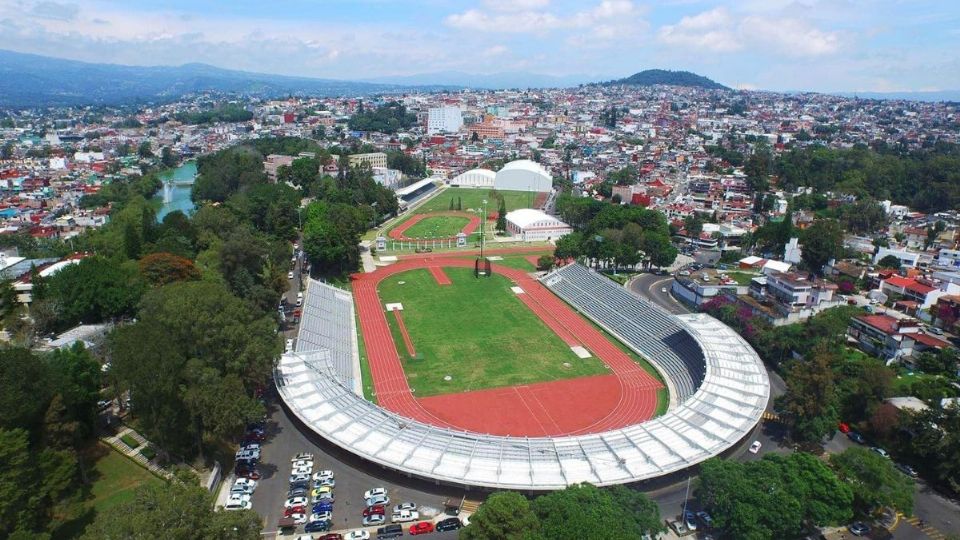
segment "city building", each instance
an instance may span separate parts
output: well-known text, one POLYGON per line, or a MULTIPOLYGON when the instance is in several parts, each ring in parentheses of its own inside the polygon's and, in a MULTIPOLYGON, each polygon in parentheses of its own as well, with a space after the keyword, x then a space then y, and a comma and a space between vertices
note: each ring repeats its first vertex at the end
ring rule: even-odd
POLYGON ((556 218, 547 214, 540 210, 526 208, 509 211, 505 216, 508 233, 525 241, 545 241, 554 240, 572 232, 572 228, 567 224, 556 218))
POLYGON ((515 160, 506 164, 496 173, 494 184, 495 189, 536 192, 548 192, 552 190, 552 175, 538 163, 530 160, 515 160))
POLYGON ((379 167, 386 168, 387 166, 387 155, 383 152, 372 152, 374 153, 354 154, 349 155, 349 165, 351 168, 366 164, 373 168, 379 167))
POLYGON ((427 135, 433 135, 443 133, 455 133, 459 131, 463 125, 462 111, 459 107, 451 106, 442 106, 428 109, 427 130, 427 135))
POLYGON ((282 166, 290 167, 295 159, 293 156, 289 156, 276 154, 269 154, 263 163, 264 169, 268 177, 272 182, 276 182, 279 168, 282 166))

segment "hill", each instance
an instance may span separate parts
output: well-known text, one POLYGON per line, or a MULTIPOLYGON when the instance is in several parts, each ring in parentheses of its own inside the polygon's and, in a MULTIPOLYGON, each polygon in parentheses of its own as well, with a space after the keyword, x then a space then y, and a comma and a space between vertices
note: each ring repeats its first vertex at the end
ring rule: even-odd
POLYGON ((138 102, 172 100, 186 94, 204 91, 215 91, 267 97, 290 95, 362 95, 378 93, 394 93, 415 90, 427 91, 445 89, 441 86, 417 86, 360 82, 266 74, 224 69, 209 65, 196 63, 177 66, 133 66, 92 63, 0 50, 0 107, 22 107, 100 104, 122 104, 138 102))
POLYGON ((643 86, 666 85, 703 88, 708 89, 730 89, 706 77, 686 71, 676 71, 657 69, 649 69, 634 74, 628 77, 607 82, 602 84, 607 86, 624 85, 643 86))

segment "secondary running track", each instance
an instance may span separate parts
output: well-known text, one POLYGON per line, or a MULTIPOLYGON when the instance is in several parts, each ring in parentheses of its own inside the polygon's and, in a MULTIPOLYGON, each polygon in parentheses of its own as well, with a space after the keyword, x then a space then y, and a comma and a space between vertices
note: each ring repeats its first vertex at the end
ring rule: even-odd
MULTIPOLYGON (((415 241, 416 239, 406 237, 405 232, 418 222, 433 217, 449 216, 466 218, 470 221, 460 231, 469 236, 481 225, 481 219, 476 215, 471 213, 458 211, 441 211, 414 215, 399 225, 389 231, 388 235, 391 239, 403 241, 415 241)), ((446 238, 437 238, 437 240, 455 239, 455 236, 446 238)))
POLYGON ((583 346, 610 368, 612 374, 509 387, 434 396, 421 399, 415 398, 406 379, 398 352, 387 322, 385 310, 376 289, 383 279, 408 270, 436 267, 473 267, 473 259, 457 258, 459 254, 406 257, 397 263, 366 274, 355 274, 352 278, 353 291, 377 399, 380 405, 401 415, 437 426, 495 435, 524 436, 556 436, 602 432, 642 422, 651 418, 655 413, 660 383, 580 315, 524 271, 494 264, 493 271, 507 277, 525 292, 517 296, 569 346, 583 346))

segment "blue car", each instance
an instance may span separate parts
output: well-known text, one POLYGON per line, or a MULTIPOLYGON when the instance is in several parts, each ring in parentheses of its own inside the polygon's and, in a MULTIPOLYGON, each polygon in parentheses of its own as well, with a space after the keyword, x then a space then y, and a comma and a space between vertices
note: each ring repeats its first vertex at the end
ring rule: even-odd
POLYGON ((329 530, 331 526, 330 521, 324 520, 318 520, 307 523, 304 528, 305 532, 309 533, 318 532, 324 532, 329 530))
POLYGON ((333 503, 326 501, 322 501, 313 505, 312 509, 312 513, 320 513, 329 511, 332 512, 333 510, 333 503))

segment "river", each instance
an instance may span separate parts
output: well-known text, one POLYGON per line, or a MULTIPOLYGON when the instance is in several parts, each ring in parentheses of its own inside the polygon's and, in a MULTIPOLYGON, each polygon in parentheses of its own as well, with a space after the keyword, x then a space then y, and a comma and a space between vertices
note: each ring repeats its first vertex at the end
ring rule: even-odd
POLYGON ((195 159, 184 163, 171 171, 167 171, 160 175, 165 187, 154 197, 162 203, 157 213, 157 221, 161 222, 168 213, 179 210, 189 215, 196 208, 191 198, 192 185, 197 173, 197 165, 195 159), (167 185, 170 180, 179 185, 167 185))

